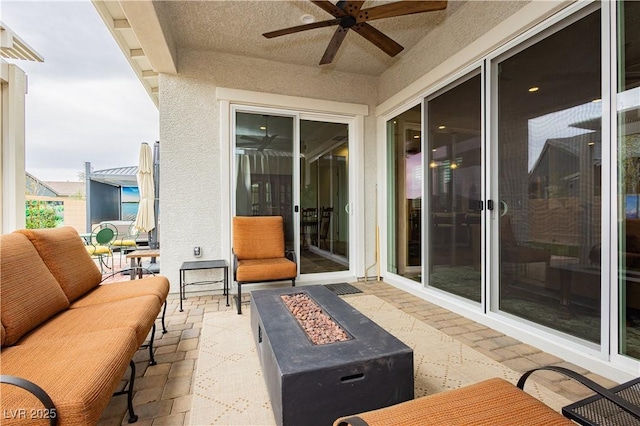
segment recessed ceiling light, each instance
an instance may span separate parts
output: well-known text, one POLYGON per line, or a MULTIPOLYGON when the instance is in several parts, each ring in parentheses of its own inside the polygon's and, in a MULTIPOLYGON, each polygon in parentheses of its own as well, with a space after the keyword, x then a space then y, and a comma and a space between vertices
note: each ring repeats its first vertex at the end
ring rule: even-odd
POLYGON ((266 126, 260 126, 259 129, 262 130, 266 130, 266 126))
POLYGON ((456 163, 452 163, 450 166, 451 169, 457 169, 458 165, 456 163))
POLYGON ((414 139, 419 139, 420 137, 420 135, 414 135, 414 139))
POLYGON ((303 14, 301 17, 301 21, 305 24, 309 24, 315 22, 315 17, 309 14, 303 14))
POLYGON ((446 128, 446 126, 442 125, 441 125, 437 128, 441 130, 446 128))
POLYGON ((588 142, 588 145, 591 146, 595 145, 595 142, 588 142))
POLYGON ((532 92, 537 92, 539 89, 539 87, 535 86, 530 88, 529 87, 528 91, 534 93, 532 92))
POLYGON ((431 167, 429 168, 434 168, 438 167, 438 164, 434 161, 432 161, 429 166, 431 167))
POLYGON ((599 98, 595 99, 591 102, 596 103, 600 103, 601 101, 601 99, 599 98))

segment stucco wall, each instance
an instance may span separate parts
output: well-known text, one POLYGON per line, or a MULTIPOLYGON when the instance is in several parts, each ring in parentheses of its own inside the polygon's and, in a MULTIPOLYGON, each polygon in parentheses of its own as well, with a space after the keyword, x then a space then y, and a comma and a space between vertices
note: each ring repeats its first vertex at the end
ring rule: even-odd
MULTIPOLYGON (((379 101, 382 102, 425 74, 490 30, 527 4, 530 0, 518 0, 514 1, 467 1, 461 7, 451 8, 452 12, 442 23, 435 28, 410 51, 403 55, 400 60, 382 74, 378 91, 379 101)), ((487 52, 477 51, 477 58, 487 52)))
POLYGON ((559 11, 575 2, 575 0, 514 0, 510 1, 467 1, 461 6, 452 9, 452 13, 397 62, 381 75, 378 90, 378 100, 385 108, 389 106, 390 99, 399 101, 402 97, 407 98, 424 91, 484 57, 559 11))
MULTIPOLYGON (((161 205, 159 218, 162 229, 161 251, 161 271, 170 279, 173 293, 178 291, 180 266, 184 261, 195 260, 192 254, 194 246, 202 246, 202 259, 226 258, 230 252, 225 236, 229 225, 223 213, 230 210, 230 200, 224 198, 230 177, 221 173, 221 166, 230 160, 221 148, 230 141, 220 141, 220 118, 219 103, 216 98, 216 88, 220 87, 369 105, 370 113, 364 124, 364 180, 366 193, 374 194, 376 181, 375 120, 372 114, 377 97, 377 78, 341 73, 328 73, 317 67, 296 66, 211 52, 182 50, 178 61, 179 75, 160 75, 160 145, 162 169, 160 179, 160 199, 168 202, 161 205)), ((374 200, 371 196, 365 209, 366 265, 374 261, 375 228, 374 200)))

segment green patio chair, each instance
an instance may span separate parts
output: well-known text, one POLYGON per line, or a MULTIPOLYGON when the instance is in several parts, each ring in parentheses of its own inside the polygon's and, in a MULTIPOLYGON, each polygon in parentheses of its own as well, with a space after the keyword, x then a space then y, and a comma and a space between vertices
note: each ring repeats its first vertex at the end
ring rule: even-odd
POLYGON ((111 269, 113 268, 113 259, 112 244, 117 238, 118 232, 116 227, 109 223, 103 223, 93 229, 89 240, 90 244, 86 246, 87 251, 91 256, 93 258, 97 258, 99 261, 101 272, 104 273, 104 268, 111 269), (111 257, 111 267, 109 267, 107 260, 111 257))

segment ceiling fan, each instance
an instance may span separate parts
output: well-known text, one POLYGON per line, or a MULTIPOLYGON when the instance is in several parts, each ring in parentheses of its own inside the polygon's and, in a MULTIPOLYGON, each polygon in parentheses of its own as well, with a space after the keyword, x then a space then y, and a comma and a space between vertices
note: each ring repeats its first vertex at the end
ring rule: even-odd
POLYGON ((270 136, 268 133, 268 116, 264 115, 265 123, 266 125, 259 127, 265 131, 265 135, 261 138, 253 137, 254 136, 241 135, 240 138, 251 142, 247 145, 253 145, 258 144, 256 149, 261 152, 268 147, 274 142, 278 135, 276 134, 270 136))
POLYGON ((368 21, 412 14, 444 10, 447 6, 447 1, 398 1, 368 8, 361 9, 364 1, 351 1, 339 0, 336 5, 327 0, 310 0, 317 6, 332 15, 334 19, 316 22, 265 33, 262 35, 267 38, 272 38, 318 28, 339 25, 322 57, 319 65, 328 64, 332 62, 348 31, 353 30, 393 58, 405 48, 369 24, 368 21))

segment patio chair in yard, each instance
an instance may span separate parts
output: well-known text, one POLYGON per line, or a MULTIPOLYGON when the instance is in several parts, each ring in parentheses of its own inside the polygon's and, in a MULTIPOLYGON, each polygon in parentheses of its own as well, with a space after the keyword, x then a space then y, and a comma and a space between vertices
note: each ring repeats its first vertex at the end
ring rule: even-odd
POLYGON ((111 264, 113 267, 113 254, 111 246, 113 242, 117 239, 118 233, 117 228, 113 225, 106 223, 97 226, 93 229, 90 237, 89 238, 89 243, 86 248, 91 257, 99 260, 101 270, 104 274, 104 267, 111 269, 105 259, 111 258, 111 264))
POLYGON ((137 250, 137 239, 139 235, 139 231, 134 225, 133 221, 128 228, 127 234, 115 239, 112 243, 112 248, 118 248, 120 255, 120 264, 122 264, 122 257, 123 253, 127 254, 128 252, 137 250))
POLYGON ((587 378, 571 370, 561 367, 547 366, 531 370, 525 373, 515 385, 503 379, 494 378, 461 388, 430 395, 387 407, 337 419, 333 426, 432 425, 476 425, 522 425, 535 426, 560 425, 575 426, 574 421, 582 425, 640 425, 640 379, 636 379, 608 390, 587 378), (527 393, 523 391, 526 380, 533 373, 540 370, 548 370, 560 373, 578 381, 593 391, 595 395, 562 408, 562 415, 527 393))
POLYGON ((294 287, 297 274, 297 265, 294 252, 285 252, 283 218, 280 216, 235 216, 233 220, 233 249, 234 261, 233 270, 238 289, 237 300, 237 310, 238 314, 242 313, 241 307, 242 299, 241 289, 243 284, 250 284, 290 280, 294 287))

